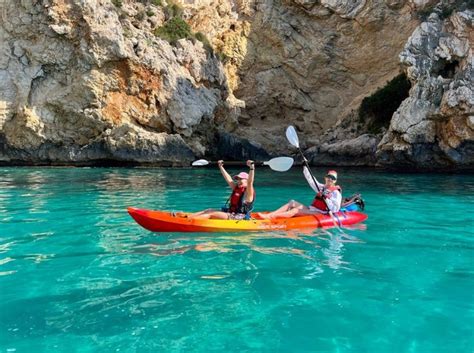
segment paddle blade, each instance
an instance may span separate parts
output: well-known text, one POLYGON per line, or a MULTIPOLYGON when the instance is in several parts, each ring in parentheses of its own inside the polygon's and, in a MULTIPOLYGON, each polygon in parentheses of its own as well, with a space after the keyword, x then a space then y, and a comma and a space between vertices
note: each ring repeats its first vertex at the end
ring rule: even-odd
POLYGON ((287 129, 286 132, 286 136, 288 140, 290 143, 291 144, 296 147, 299 148, 299 141, 298 136, 294 127, 290 125, 287 129))
POLYGON ((192 166, 205 166, 209 164, 209 161, 208 161, 204 159, 199 159, 201 160, 197 160, 192 163, 192 166))
POLYGON ((277 157, 263 163, 264 165, 268 165, 271 169, 276 171, 283 172, 289 170, 292 166, 294 161, 293 158, 289 157, 277 157))

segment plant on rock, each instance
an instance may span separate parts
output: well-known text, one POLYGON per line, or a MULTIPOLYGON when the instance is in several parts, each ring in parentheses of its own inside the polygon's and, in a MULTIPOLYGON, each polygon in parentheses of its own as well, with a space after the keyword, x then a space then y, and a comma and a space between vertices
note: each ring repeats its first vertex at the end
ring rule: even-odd
POLYGON ((155 31, 155 35, 172 43, 180 39, 185 38, 192 38, 192 33, 190 27, 184 20, 179 17, 174 17, 169 20, 161 27, 157 28, 155 31))
POLYGON ((402 73, 387 83, 383 88, 379 89, 372 95, 363 99, 358 112, 360 122, 366 124, 368 131, 376 134, 381 132, 383 128, 387 128, 389 125, 393 114, 404 100, 408 97, 411 85, 405 74, 402 73))

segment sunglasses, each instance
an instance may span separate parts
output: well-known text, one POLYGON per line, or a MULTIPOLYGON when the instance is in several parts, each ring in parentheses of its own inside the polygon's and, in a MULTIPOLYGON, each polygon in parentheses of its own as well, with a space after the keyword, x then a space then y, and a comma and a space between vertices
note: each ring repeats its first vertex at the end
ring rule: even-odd
POLYGON ((325 178, 328 178, 334 181, 338 180, 335 178, 337 177, 335 177, 331 175, 326 175, 325 178))

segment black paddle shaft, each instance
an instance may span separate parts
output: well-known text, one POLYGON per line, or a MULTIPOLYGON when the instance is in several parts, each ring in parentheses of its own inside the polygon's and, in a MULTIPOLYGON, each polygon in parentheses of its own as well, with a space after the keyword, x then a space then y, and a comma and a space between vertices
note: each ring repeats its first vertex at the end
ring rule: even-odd
MULTIPOLYGON (((247 166, 246 161, 223 161, 223 165, 232 166, 247 166)), ((264 166, 263 162, 258 161, 254 161, 254 165, 264 166)), ((209 161, 209 165, 214 164, 218 164, 218 161, 209 161)))

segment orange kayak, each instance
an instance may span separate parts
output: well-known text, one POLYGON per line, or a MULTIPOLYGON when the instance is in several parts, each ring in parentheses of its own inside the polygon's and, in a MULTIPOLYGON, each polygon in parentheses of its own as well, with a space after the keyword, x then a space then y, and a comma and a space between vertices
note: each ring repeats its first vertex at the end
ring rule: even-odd
MULTIPOLYGON (((185 215, 175 216, 170 212, 141 209, 129 207, 128 212, 137 223, 146 229, 155 232, 226 232, 249 231, 263 231, 301 229, 328 227, 334 227, 336 222, 328 215, 319 214, 313 215, 298 216, 290 218, 264 219, 259 219, 258 215, 252 213, 252 219, 248 220, 226 220, 210 219, 206 220, 198 219, 188 219, 185 215)), ((335 214, 338 225, 351 225, 365 221, 369 217, 362 213, 354 211, 340 212, 335 214)))

